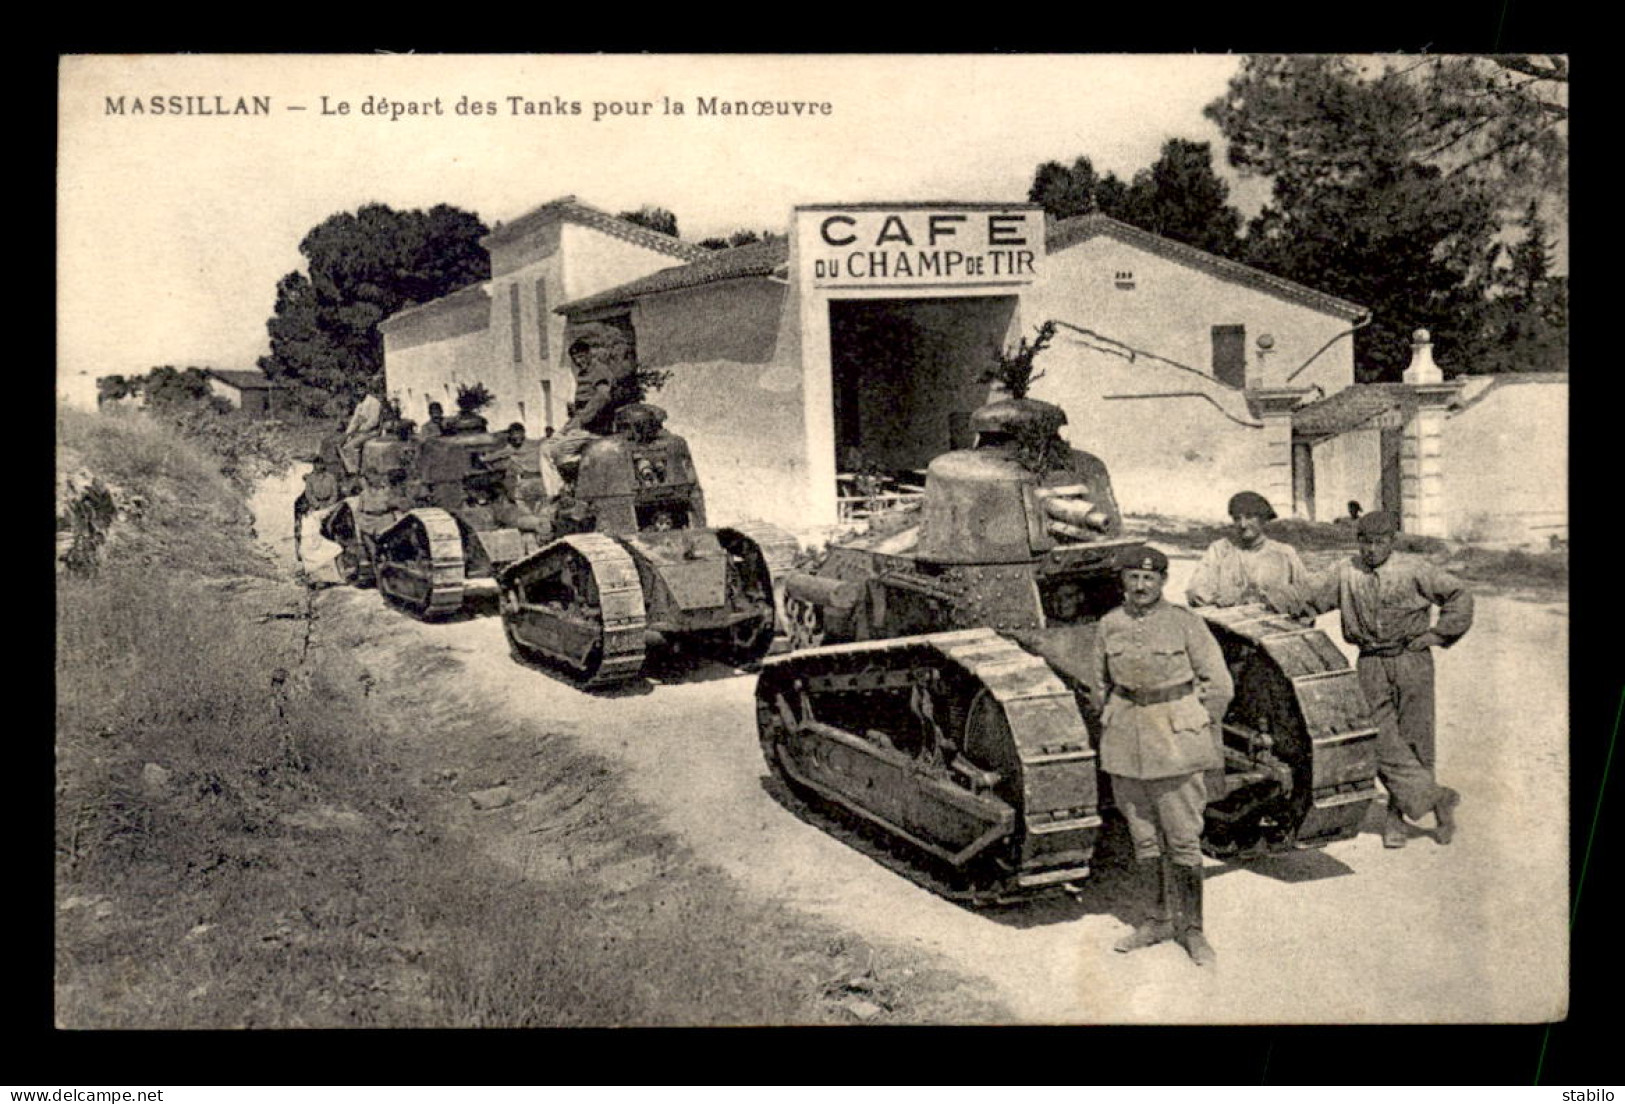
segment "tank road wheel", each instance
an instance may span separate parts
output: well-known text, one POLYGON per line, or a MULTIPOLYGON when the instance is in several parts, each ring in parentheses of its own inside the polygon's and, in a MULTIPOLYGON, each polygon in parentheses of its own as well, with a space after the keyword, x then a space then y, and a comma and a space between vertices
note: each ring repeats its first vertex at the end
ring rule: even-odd
POLYGON ((373 587, 376 583, 372 564, 370 563, 358 538, 344 542, 341 546, 341 550, 334 560, 335 568, 342 582, 348 585, 363 589, 373 587))
POLYGON ((799 651, 823 646, 827 637, 822 612, 815 604, 796 597, 785 597, 785 610, 791 651, 799 651))

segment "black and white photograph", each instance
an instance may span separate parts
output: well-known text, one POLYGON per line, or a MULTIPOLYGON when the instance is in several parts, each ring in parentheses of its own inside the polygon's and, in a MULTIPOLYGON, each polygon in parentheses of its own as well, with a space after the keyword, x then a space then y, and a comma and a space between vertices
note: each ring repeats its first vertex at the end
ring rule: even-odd
POLYGON ((1551 54, 65 55, 58 62, 53 1024, 63 1031, 971 1025, 1456 1025, 1561 1023, 1570 1012, 1572 816, 1569 674, 1569 57, 1551 54))

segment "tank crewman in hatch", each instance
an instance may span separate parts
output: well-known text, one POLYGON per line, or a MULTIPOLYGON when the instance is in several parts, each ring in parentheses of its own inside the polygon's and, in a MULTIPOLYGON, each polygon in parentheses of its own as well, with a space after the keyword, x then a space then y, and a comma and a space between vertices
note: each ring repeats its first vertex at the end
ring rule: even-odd
POLYGON ((576 380, 576 390, 570 417, 560 432, 543 440, 541 473, 544 487, 549 498, 555 497, 566 487, 558 468, 565 460, 577 457, 591 440, 613 434, 615 414, 623 406, 637 398, 636 364, 626 337, 614 327, 603 323, 591 323, 578 329, 568 349, 576 380))
POLYGON ((1230 606, 1261 602, 1277 613, 1296 615, 1302 611, 1302 592, 1309 584, 1309 574, 1294 548, 1264 536, 1264 525, 1277 517, 1269 502, 1257 492, 1243 490, 1230 498, 1227 511, 1231 519, 1231 533, 1208 546, 1186 591, 1189 606, 1230 606))
POLYGON ((1203 932, 1202 828, 1207 798, 1204 771, 1223 768, 1218 725, 1235 691, 1220 647, 1200 617, 1162 599, 1168 566, 1166 555, 1145 545, 1124 548, 1119 562, 1124 592, 1124 603, 1101 618, 1094 640, 1091 668, 1102 711, 1099 767, 1110 776, 1115 804, 1126 820, 1140 869, 1148 874, 1155 863, 1158 889, 1152 917, 1115 945, 1117 952, 1129 952, 1175 939, 1199 966, 1217 959, 1203 932))
POLYGON ((1356 672, 1377 724, 1377 772, 1390 797, 1382 842, 1389 848, 1404 847, 1409 837, 1405 819, 1419 820, 1431 811, 1437 820, 1436 842, 1447 845, 1453 839, 1458 792, 1435 781, 1434 674, 1431 648, 1450 646, 1471 628, 1474 600, 1457 578, 1418 557, 1394 553, 1396 527, 1391 513, 1377 511, 1360 516, 1356 525, 1359 553, 1314 582, 1306 596, 1308 608, 1316 614, 1339 608, 1345 640, 1359 648, 1356 672))

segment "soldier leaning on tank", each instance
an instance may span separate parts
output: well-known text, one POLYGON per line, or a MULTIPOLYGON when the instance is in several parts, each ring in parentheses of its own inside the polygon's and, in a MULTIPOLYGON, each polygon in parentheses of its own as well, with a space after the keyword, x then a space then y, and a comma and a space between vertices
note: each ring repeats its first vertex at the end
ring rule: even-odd
POLYGON ((1435 781, 1434 678, 1432 647, 1449 647, 1471 628, 1473 597, 1455 577, 1418 557, 1394 553, 1396 527, 1392 515, 1381 510, 1361 516, 1356 524, 1359 553, 1314 582, 1305 596, 1309 610, 1316 614, 1339 608, 1345 639, 1360 650, 1355 670, 1378 727, 1378 774, 1390 796, 1383 834, 1385 847, 1405 847, 1408 835, 1405 819, 1419 820, 1431 811, 1437 820, 1436 842, 1450 844, 1456 829, 1454 814, 1461 795, 1435 781))
POLYGON ((558 468, 565 460, 578 457, 587 444, 614 431, 614 415, 620 408, 635 399, 635 364, 625 337, 613 327, 598 322, 582 328, 569 346, 568 352, 576 379, 576 391, 569 418, 560 432, 544 439, 541 445, 541 475, 548 498, 556 497, 566 486, 558 468))
POLYGON ((325 456, 317 455, 312 462, 311 471, 304 476, 304 489, 294 502, 294 541, 296 558, 302 558, 302 531, 306 515, 319 512, 337 504, 341 498, 339 482, 329 468, 325 456))
POLYGON ((1279 614, 1297 615, 1302 612, 1302 593, 1310 577, 1295 548, 1266 537, 1263 526, 1277 517, 1268 500, 1254 491, 1241 491, 1231 498, 1226 509, 1231 520, 1231 533, 1208 546, 1186 591, 1190 607, 1213 606, 1225 607, 1260 602, 1279 614))
POLYGON ((1141 545, 1125 549, 1119 562, 1125 601, 1101 619, 1093 643, 1092 670, 1102 706, 1099 767, 1110 775, 1115 805, 1126 820, 1140 869, 1157 884, 1156 905, 1149 920, 1115 945, 1114 950, 1128 952, 1175 939, 1198 965, 1212 964, 1216 957, 1203 932, 1202 829, 1207 796, 1203 772, 1223 767, 1218 725, 1233 695, 1233 684, 1221 650, 1205 623, 1189 610, 1162 600, 1169 562, 1160 551, 1141 545))

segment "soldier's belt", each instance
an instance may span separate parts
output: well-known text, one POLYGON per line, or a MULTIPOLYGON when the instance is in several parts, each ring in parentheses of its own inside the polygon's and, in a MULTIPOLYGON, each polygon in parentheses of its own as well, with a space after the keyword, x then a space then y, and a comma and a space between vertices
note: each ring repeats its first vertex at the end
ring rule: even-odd
POLYGON ((1195 681, 1188 681, 1177 685, 1143 690, 1135 690, 1120 686, 1113 689, 1115 693, 1136 705, 1144 706, 1164 703, 1174 701, 1193 693, 1195 689, 1195 681))
POLYGON ((1380 646, 1362 647, 1359 652, 1360 657, 1392 658, 1403 654, 1407 649, 1405 642, 1391 645, 1380 646))

